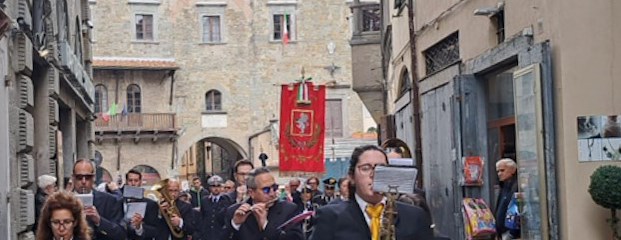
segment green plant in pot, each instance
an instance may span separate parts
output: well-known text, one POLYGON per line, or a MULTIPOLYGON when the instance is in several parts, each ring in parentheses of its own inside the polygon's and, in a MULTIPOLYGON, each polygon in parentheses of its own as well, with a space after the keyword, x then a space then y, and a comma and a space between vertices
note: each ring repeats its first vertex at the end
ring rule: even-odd
POLYGON ((621 240, 621 236, 619 233, 619 219, 617 216, 616 211, 621 208, 621 167, 612 165, 606 165, 598 168, 591 176, 591 182, 588 190, 592 198, 598 205, 611 210, 611 218, 607 220, 613 232, 613 239, 617 240, 621 240))

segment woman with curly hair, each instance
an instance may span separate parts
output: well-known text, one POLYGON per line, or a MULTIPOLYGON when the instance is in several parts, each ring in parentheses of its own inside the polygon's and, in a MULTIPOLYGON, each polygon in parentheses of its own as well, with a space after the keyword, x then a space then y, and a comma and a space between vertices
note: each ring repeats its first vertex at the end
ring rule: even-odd
POLYGON ((60 192, 56 192, 49 196, 41 210, 36 236, 36 240, 91 240, 90 231, 83 212, 83 204, 71 193, 62 191, 60 192))

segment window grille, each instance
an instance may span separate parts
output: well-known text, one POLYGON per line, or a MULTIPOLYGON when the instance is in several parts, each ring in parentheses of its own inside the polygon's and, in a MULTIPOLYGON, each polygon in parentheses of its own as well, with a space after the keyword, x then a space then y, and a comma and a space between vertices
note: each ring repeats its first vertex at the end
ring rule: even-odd
POLYGON ((220 17, 218 16, 203 16, 203 42, 208 43, 216 43, 221 42, 221 24, 220 17))
POLYGON ((369 5, 362 8, 363 17, 362 18, 362 31, 364 32, 379 31, 381 30, 381 14, 380 10, 379 5, 369 5))
POLYGON ((459 36, 457 32, 450 35, 444 39, 429 48, 423 52, 425 59, 426 69, 426 73, 429 74, 436 72, 460 60, 459 47, 459 36))

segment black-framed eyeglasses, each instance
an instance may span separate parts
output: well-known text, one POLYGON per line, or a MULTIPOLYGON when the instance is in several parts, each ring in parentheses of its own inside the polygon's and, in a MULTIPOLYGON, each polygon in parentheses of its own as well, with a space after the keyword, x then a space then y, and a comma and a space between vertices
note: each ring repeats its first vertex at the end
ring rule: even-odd
POLYGON ((386 166, 386 164, 377 164, 375 165, 369 164, 358 165, 357 167, 360 173, 364 174, 365 175, 370 175, 374 170, 377 166, 386 166))
POLYGON ((61 220, 53 219, 55 220, 50 220, 51 225, 56 228, 59 228, 61 226, 65 227, 65 228, 72 225, 75 221, 74 219, 67 219, 61 220))
POLYGON ((264 194, 268 194, 272 191, 274 191, 274 192, 278 190, 279 186, 279 185, 275 183, 275 184, 261 188, 261 189, 264 194))
POLYGON ((94 174, 74 174, 74 178, 77 180, 91 180, 94 176, 94 174))

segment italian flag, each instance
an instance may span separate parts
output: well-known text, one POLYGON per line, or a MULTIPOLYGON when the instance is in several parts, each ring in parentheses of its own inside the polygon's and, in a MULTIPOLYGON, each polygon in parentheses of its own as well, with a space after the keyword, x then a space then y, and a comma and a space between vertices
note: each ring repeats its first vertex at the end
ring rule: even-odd
POLYGON ((115 103, 114 102, 107 112, 103 112, 102 111, 101 116, 105 123, 109 121, 111 116, 115 116, 116 114, 116 112, 117 104, 115 103))
POLYGON ((285 13, 283 21, 283 30, 284 28, 283 34, 282 41, 284 45, 286 45, 288 44, 290 39, 289 34, 288 27, 287 29, 287 24, 289 21, 289 15, 285 13))

